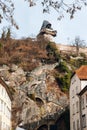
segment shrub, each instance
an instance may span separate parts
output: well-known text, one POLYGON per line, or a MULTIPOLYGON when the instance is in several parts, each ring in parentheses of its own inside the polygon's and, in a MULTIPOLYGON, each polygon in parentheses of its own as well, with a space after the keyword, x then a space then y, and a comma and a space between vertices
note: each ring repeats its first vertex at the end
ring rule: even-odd
POLYGON ((68 70, 64 68, 62 68, 62 72, 63 70, 67 70, 67 73, 60 74, 57 70, 54 74, 54 76, 55 78, 62 91, 68 91, 69 89, 70 83, 71 71, 70 72, 68 68, 68 70))
POLYGON ((65 72, 63 73, 67 72, 68 74, 69 70, 67 66, 66 62, 63 61, 61 62, 60 63, 57 68, 58 68, 60 72, 65 72))
POLYGON ((58 61, 60 59, 60 55, 57 48, 55 43, 49 42, 46 48, 46 49, 48 53, 49 54, 47 54, 49 58, 54 59, 56 61, 58 61))
POLYGON ((84 57, 85 59, 86 57, 85 53, 80 53, 80 56, 84 57))

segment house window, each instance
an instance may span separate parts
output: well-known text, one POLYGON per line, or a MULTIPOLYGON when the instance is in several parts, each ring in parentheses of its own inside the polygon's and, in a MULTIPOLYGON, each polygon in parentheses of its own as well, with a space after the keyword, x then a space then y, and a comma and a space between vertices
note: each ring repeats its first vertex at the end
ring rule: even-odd
POLYGON ((80 128, 79 124, 79 120, 77 120, 77 130, 81 129, 80 128))
POLYGON ((86 126, 86 115, 84 115, 86 114, 82 115, 82 125, 84 129, 86 126))
POLYGON ((87 93, 86 95, 86 107, 87 105, 87 93))
POLYGON ((79 102, 77 100, 76 105, 76 112, 79 112, 79 102))
POLYGON ((83 96, 81 100, 82 104, 81 102, 82 105, 82 109, 86 108, 85 107, 84 98, 83 96))
POLYGON ((78 86, 76 86, 76 94, 78 94, 78 86))
POLYGON ((72 90, 72 98, 74 98, 74 90, 72 90))
POLYGON ((76 130, 75 125, 75 120, 73 123, 73 130, 76 130))
POLYGON ((73 116, 75 113, 75 104, 73 104, 73 116))

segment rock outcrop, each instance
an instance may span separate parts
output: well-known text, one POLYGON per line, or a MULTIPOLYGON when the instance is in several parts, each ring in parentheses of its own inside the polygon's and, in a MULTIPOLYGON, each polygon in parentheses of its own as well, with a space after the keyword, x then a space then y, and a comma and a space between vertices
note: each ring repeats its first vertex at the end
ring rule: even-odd
POLYGON ((14 93, 12 93, 13 95, 12 108, 12 120, 13 128, 15 128, 21 124, 22 124, 22 128, 25 124, 29 124, 33 122, 39 121, 43 118, 41 117, 45 117, 50 114, 51 115, 62 108, 64 106, 68 104, 68 99, 66 95, 62 92, 61 91, 53 75, 52 74, 53 69, 55 68, 58 63, 54 63, 56 64, 48 65, 44 65, 39 67, 35 69, 30 72, 26 72, 21 68, 13 64, 11 67, 4 65, 1 67, 0 68, 0 74, 8 85, 9 85, 9 89, 13 88, 12 89, 14 93))

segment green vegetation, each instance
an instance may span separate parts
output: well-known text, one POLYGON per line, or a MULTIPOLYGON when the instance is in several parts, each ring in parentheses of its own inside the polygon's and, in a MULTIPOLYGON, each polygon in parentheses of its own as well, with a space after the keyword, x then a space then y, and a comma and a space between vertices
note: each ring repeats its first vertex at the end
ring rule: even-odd
MULTIPOLYGON (((0 41, 0 65, 7 64, 5 65, 15 64, 24 69, 24 71, 31 71, 35 68, 39 66, 39 65, 44 63, 45 64, 43 65, 51 63, 50 64, 58 62, 60 64, 55 68, 55 72, 53 74, 57 82, 61 88, 62 92, 63 90, 64 92, 69 90, 70 80, 71 74, 74 70, 82 65, 86 65, 87 63, 86 55, 84 53, 80 53, 78 57, 77 56, 75 53, 71 52, 71 54, 66 52, 62 53, 60 53, 55 43, 51 42, 48 42, 42 39, 40 39, 36 41, 32 41, 32 39, 28 38, 20 40, 15 40, 11 38, 11 31, 8 27, 8 29, 5 33, 5 30, 3 30, 2 35, 0 41), (5 40, 6 38, 7 36, 7 40, 5 40), (33 50, 35 51, 32 51, 33 50)), ((30 95, 30 98, 34 100, 36 100, 35 99, 34 95, 30 95)))
POLYGON ((55 43, 49 42, 46 48, 47 52, 47 54, 50 60, 59 61, 60 57, 60 55, 57 48, 55 43))
POLYGON ((69 72, 69 68, 68 68, 66 63, 67 62, 63 61, 59 63, 58 68, 60 72, 63 72, 66 73, 64 72, 68 73, 69 72))
POLYGON ((80 53, 80 56, 84 58, 86 58, 86 57, 85 53, 80 53))
POLYGON ((73 66, 77 68, 78 68, 82 65, 87 65, 87 61, 86 58, 81 58, 83 59, 70 59, 70 63, 72 67, 73 66))
POLYGON ((59 65, 54 69, 56 69, 56 73, 55 71, 54 76, 57 82, 61 88, 61 90, 65 92, 68 91, 69 91, 70 81, 71 74, 72 74, 75 69, 80 67, 82 65, 87 65, 86 55, 84 53, 80 53, 80 55, 78 58, 74 53, 74 56, 72 56, 72 59, 68 53, 68 55, 64 55, 62 54, 61 56, 59 65))
POLYGON ((56 73, 54 75, 56 80, 60 86, 62 91, 68 91, 69 89, 70 82, 71 72, 67 66, 66 62, 64 61, 60 62, 59 65, 54 69, 56 69, 56 73))
POLYGON ((71 73, 68 73, 62 76, 59 76, 58 78, 58 82, 60 85, 62 91, 68 91, 69 90, 70 82, 71 73))

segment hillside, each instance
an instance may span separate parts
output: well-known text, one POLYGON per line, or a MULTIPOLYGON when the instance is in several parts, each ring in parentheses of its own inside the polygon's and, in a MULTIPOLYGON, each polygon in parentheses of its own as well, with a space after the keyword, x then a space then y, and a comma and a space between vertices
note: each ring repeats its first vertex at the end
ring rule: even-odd
POLYGON ((0 39, 0 76, 4 78, 5 81, 8 85, 11 92, 13 96, 12 107, 12 120, 13 128, 16 128, 21 122, 23 128, 29 128, 28 124, 32 124, 33 123, 42 121, 46 116, 51 115, 53 116, 55 112, 56 113, 60 112, 61 108, 63 111, 65 107, 69 104, 69 98, 68 93, 70 82, 70 78, 75 69, 79 67, 84 64, 87 64, 87 59, 85 54, 81 52, 78 57, 75 52, 71 53, 67 51, 61 51, 55 43, 46 41, 42 38, 38 39, 37 41, 30 38, 26 38, 26 39, 17 40, 13 39, 0 39))

